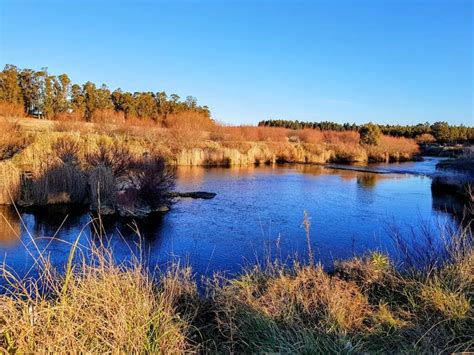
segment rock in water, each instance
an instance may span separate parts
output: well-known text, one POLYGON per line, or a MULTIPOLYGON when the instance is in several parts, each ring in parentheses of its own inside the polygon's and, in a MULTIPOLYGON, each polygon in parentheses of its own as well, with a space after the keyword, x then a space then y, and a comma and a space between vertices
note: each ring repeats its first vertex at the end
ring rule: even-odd
POLYGON ((169 193, 169 196, 174 198, 175 197, 187 198, 200 199, 211 199, 215 197, 217 193, 198 191, 194 192, 173 192, 169 193))

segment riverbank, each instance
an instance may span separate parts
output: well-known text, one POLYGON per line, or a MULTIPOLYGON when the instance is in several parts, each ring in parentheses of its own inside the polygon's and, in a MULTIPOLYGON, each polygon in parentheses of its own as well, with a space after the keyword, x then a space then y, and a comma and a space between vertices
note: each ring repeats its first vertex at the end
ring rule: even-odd
MULTIPOLYGON (((474 258, 470 231, 465 230, 452 236, 435 251, 404 239, 397 239, 405 269, 400 269, 386 256, 377 252, 335 263, 333 272, 329 274, 311 261, 287 266, 278 261, 250 268, 234 278, 217 275, 203 282, 204 288, 200 293, 191 269, 175 264, 155 276, 151 275, 138 258, 126 264, 116 264, 112 254, 106 249, 93 247, 87 252, 91 264, 84 261, 73 264, 77 243, 71 247, 71 255, 65 271, 56 269, 41 257, 38 261, 40 280, 19 280, 5 269, 2 276, 9 280, 9 290, 0 295, 0 349, 5 352, 56 352, 65 349, 76 352, 134 352, 195 353, 236 352, 250 353, 273 352, 288 353, 327 352, 344 353, 417 352, 428 353, 473 351, 472 334, 474 316, 472 304, 474 258)), ((305 224, 308 232, 307 238, 310 243, 309 224, 305 224)))
MULTIPOLYGON (((158 201, 138 202, 133 195, 140 194, 138 187, 142 185, 136 178, 145 179, 145 171, 158 161, 162 172, 154 175, 165 177, 174 165, 197 166, 238 166, 285 163, 322 164, 333 162, 347 163, 358 162, 394 162, 411 160, 418 157, 418 147, 413 140, 381 136, 379 145, 374 146, 360 145, 357 132, 342 132, 290 131, 277 128, 212 126, 206 131, 196 127, 161 128, 156 126, 123 126, 87 123, 57 122, 24 118, 16 119, 2 119, 0 121, 0 129, 7 133, 0 140, 0 204, 16 203, 20 205, 39 205, 69 203, 81 203, 92 204, 94 210, 100 207, 94 202, 98 195, 98 188, 102 189, 100 206, 103 213, 119 212, 127 215, 129 210, 144 211, 148 213, 154 209, 162 210, 169 203, 158 196, 153 197, 158 201), (138 191, 127 191, 131 187, 138 191)), ((165 190, 158 188, 162 196, 165 190)), ((153 184, 161 182, 159 177, 153 184)))
POLYGON ((474 215, 474 155, 471 153, 462 156, 456 159, 443 160, 436 165, 437 172, 433 178, 432 187, 433 191, 440 193, 448 193, 456 195, 464 201, 469 208, 470 213, 474 215))

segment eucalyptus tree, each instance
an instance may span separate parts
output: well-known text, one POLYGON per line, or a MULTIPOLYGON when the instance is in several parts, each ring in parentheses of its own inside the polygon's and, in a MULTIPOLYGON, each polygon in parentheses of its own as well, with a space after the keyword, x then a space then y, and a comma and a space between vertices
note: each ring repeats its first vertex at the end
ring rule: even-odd
POLYGON ((24 104, 21 87, 19 84, 19 72, 17 66, 7 64, 3 70, 0 75, 0 101, 19 106, 23 106, 24 104))

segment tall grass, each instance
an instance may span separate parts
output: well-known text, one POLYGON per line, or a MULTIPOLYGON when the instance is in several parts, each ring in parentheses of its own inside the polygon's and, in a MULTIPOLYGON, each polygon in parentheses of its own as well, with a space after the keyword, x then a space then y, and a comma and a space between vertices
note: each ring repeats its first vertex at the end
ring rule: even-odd
MULTIPOLYGON (((223 352, 252 353, 356 353, 416 352, 429 353, 474 351, 473 328, 474 255, 471 244, 459 243, 457 238, 450 238, 461 252, 450 258, 443 253, 438 255, 438 263, 428 269, 415 267, 401 269, 386 255, 376 252, 335 263, 334 272, 328 273, 317 263, 294 263, 290 266, 277 261, 246 269, 236 278, 228 278, 218 275, 204 281, 204 289, 200 293, 190 268, 177 264, 153 275, 144 267, 141 257, 132 257, 130 262, 118 264, 114 259, 112 251, 101 244, 79 247, 79 237, 71 247, 70 261, 64 271, 55 268, 44 256, 39 260, 40 276, 36 280, 14 278, 4 264, 3 277, 9 284, 0 297, 0 349, 5 352, 112 352, 207 353, 223 352)), ((462 229, 466 239, 470 230, 462 229)), ((309 223, 305 234, 310 239, 309 223)))

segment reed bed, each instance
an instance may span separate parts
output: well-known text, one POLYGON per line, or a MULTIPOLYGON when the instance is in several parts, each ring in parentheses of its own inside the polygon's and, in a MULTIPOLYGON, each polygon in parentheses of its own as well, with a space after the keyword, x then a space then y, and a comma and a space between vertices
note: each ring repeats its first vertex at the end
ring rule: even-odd
MULTIPOLYGON (((91 122, 78 122, 66 117, 57 121, 48 121, 51 125, 47 125, 40 121, 29 120, 24 126, 31 130, 28 143, 38 141, 38 136, 47 136, 51 134, 79 134, 93 143, 100 135, 102 140, 113 140, 145 152, 150 151, 157 152, 171 163, 181 165, 244 165, 264 162, 314 163, 318 164, 332 162, 402 161, 412 159, 419 154, 418 146, 414 140, 382 136, 378 146, 363 146, 359 144, 359 133, 351 131, 340 132, 332 131, 321 131, 312 129, 296 130, 272 127, 236 126, 226 126, 218 124, 198 113, 186 113, 170 114, 165 121, 142 120, 135 118, 125 119, 121 116, 109 111, 98 111, 91 122), (36 131, 44 127, 46 131, 36 131), (256 150, 262 153, 255 154, 256 150)), ((4 149, 10 152, 9 157, 16 156, 26 147, 17 142, 4 149)), ((0 141, 0 153, 3 148, 0 141)))

